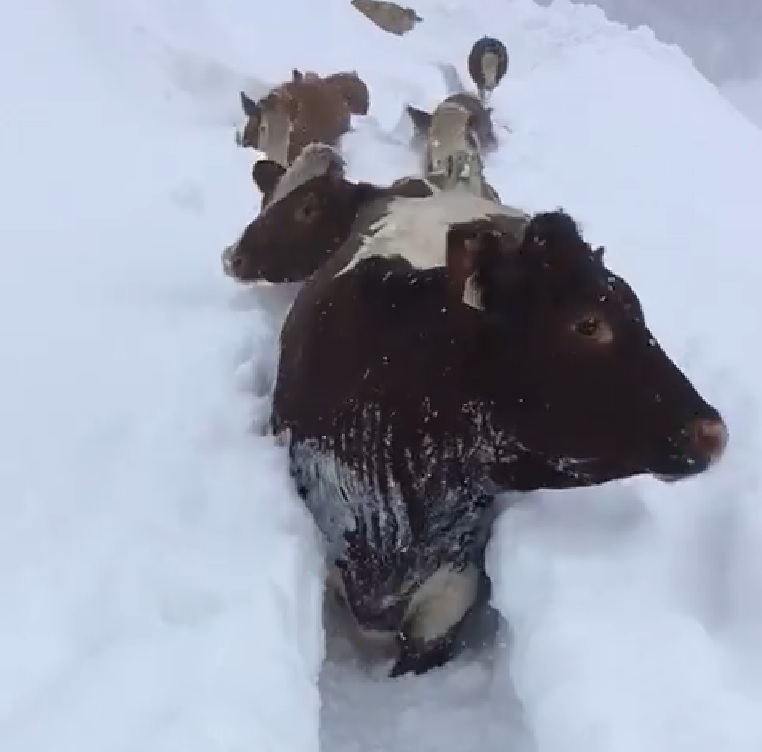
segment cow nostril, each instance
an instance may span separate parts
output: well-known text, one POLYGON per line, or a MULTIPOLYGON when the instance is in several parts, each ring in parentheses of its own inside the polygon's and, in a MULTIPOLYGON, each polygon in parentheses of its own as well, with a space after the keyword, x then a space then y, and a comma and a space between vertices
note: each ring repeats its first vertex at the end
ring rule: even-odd
POLYGON ((728 440, 728 433, 725 423, 721 420, 698 419, 691 426, 689 430, 689 437, 692 448, 703 457, 712 462, 718 461, 724 453, 728 440))
POLYGON ((242 256, 234 254, 230 254, 223 257, 223 264, 225 273, 231 276, 234 276, 238 274, 242 265, 242 256))

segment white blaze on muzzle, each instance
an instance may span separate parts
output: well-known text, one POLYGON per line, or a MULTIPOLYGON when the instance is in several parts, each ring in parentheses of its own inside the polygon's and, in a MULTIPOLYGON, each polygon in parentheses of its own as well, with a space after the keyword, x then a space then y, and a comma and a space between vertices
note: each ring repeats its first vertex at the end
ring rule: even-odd
POLYGON ((228 276, 235 276, 232 267, 232 261, 238 250, 240 241, 236 241, 236 242, 226 247, 223 251, 221 258, 224 273, 228 276))
POLYGON ((484 79, 484 86, 489 92, 497 86, 497 78, 498 74, 499 58, 496 53, 490 51, 484 54, 482 62, 482 71, 484 79))

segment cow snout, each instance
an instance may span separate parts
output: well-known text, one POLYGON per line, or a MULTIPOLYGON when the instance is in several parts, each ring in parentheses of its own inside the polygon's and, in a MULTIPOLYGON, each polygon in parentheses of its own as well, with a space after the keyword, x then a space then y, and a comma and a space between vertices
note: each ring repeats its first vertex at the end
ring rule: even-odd
POLYGON ((237 245, 232 245, 225 249, 222 255, 222 262, 224 273, 229 276, 235 277, 240 269, 242 262, 242 256, 236 252, 237 250, 237 245))
POLYGON ((720 419, 698 419, 691 424, 688 430, 688 436, 691 448, 696 454, 705 459, 711 464, 715 463, 720 460, 724 453, 728 442, 728 431, 724 422, 720 419))

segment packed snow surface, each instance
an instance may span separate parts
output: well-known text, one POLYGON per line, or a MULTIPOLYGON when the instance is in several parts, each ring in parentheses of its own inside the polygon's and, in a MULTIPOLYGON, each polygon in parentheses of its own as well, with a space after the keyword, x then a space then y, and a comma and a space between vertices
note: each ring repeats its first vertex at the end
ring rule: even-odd
POLYGON ((523 0, 417 2, 423 22, 404 38, 385 35, 342 0, 289 0, 268 4, 235 0, 42 0, 6 5, 0 26, 0 76, 5 104, 0 115, 0 175, 6 210, 0 223, 3 366, 0 393, 0 746, 4 752, 444 752, 758 752, 762 747, 762 512, 759 500, 759 329, 762 319, 759 242, 755 234, 762 170, 762 135, 708 84, 677 49, 658 44, 648 30, 626 31, 593 8, 558 2, 545 10, 523 0), (487 176, 505 201, 533 211, 561 205, 580 219, 591 242, 606 244, 610 264, 637 288, 656 335, 728 422, 732 440, 724 463, 704 477, 668 487, 646 478, 587 491, 526 495, 502 514, 488 557, 502 623, 492 644, 424 677, 395 679, 361 668, 339 633, 323 633, 321 542, 289 483, 283 452, 257 432, 266 411, 275 335, 289 292, 244 290, 222 276, 219 254, 257 210, 259 198, 249 175, 255 153, 234 146, 240 87, 255 95, 299 67, 327 73, 353 67, 371 86, 371 111, 343 141, 352 176, 384 182, 415 170, 416 160, 405 146, 404 102, 430 109, 446 91, 436 62, 454 62, 466 81, 465 57, 474 39, 486 32, 504 39, 512 56, 509 74, 494 96, 502 148, 488 160, 487 176))

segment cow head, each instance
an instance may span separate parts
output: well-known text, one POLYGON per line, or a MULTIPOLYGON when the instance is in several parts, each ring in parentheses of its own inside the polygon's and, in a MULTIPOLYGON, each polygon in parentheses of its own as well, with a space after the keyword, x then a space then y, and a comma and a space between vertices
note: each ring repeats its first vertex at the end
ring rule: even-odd
POLYGON ((668 481, 701 473, 724 454, 728 432, 718 411, 707 403, 658 343, 646 323, 641 303, 632 288, 604 265, 603 249, 591 250, 572 219, 561 211, 537 214, 529 222, 519 248, 508 248, 493 224, 479 220, 450 227, 447 243, 449 286, 458 303, 453 306, 466 350, 463 381, 477 408, 489 417, 490 443, 502 447, 506 477, 502 481, 511 488, 530 489, 591 485, 647 472, 668 481))
POLYGON ((324 144, 315 143, 307 146, 288 169, 270 160, 260 160, 254 165, 253 178, 263 195, 262 211, 245 229, 238 241, 223 252, 223 266, 226 273, 242 282, 265 280, 275 283, 300 282, 313 274, 331 254, 339 248, 348 237, 360 207, 366 202, 384 195, 428 195, 432 189, 421 180, 399 180, 391 187, 381 187, 366 183, 354 183, 346 178, 343 160, 337 150, 324 144))
POLYGON ((356 212, 356 184, 347 181, 344 175, 344 163, 337 151, 323 144, 312 144, 305 148, 288 170, 269 160, 261 160, 254 166, 253 177, 263 195, 263 210, 246 228, 238 241, 222 254, 225 272, 244 283, 264 279, 274 283, 303 281, 321 265, 328 253, 336 249, 347 236, 356 212))
POLYGON ((243 147, 253 148, 264 152, 267 156, 283 165, 287 164, 288 151, 293 125, 298 109, 298 103, 289 91, 283 90, 270 93, 257 103, 241 92, 241 101, 244 112, 248 119, 237 139, 238 144, 243 147))
POLYGON ((238 142, 240 146, 251 148, 259 148, 259 130, 261 118, 261 109, 259 104, 241 91, 240 96, 242 109, 247 119, 246 123, 238 138, 238 142))
POLYGON ((458 106, 467 110, 470 115, 467 119, 467 132, 477 139, 478 148, 486 153, 494 150, 498 145, 492 118, 493 109, 483 104, 478 97, 468 92, 460 92, 447 96, 431 113, 407 104, 405 108, 413 126, 412 146, 416 148, 430 140, 433 125, 441 114, 445 114, 454 107, 458 106))
POLYGON ((506 47, 500 40, 485 36, 474 42, 467 59, 467 66, 471 77, 482 96, 491 93, 499 84, 507 72, 509 59, 506 47))

